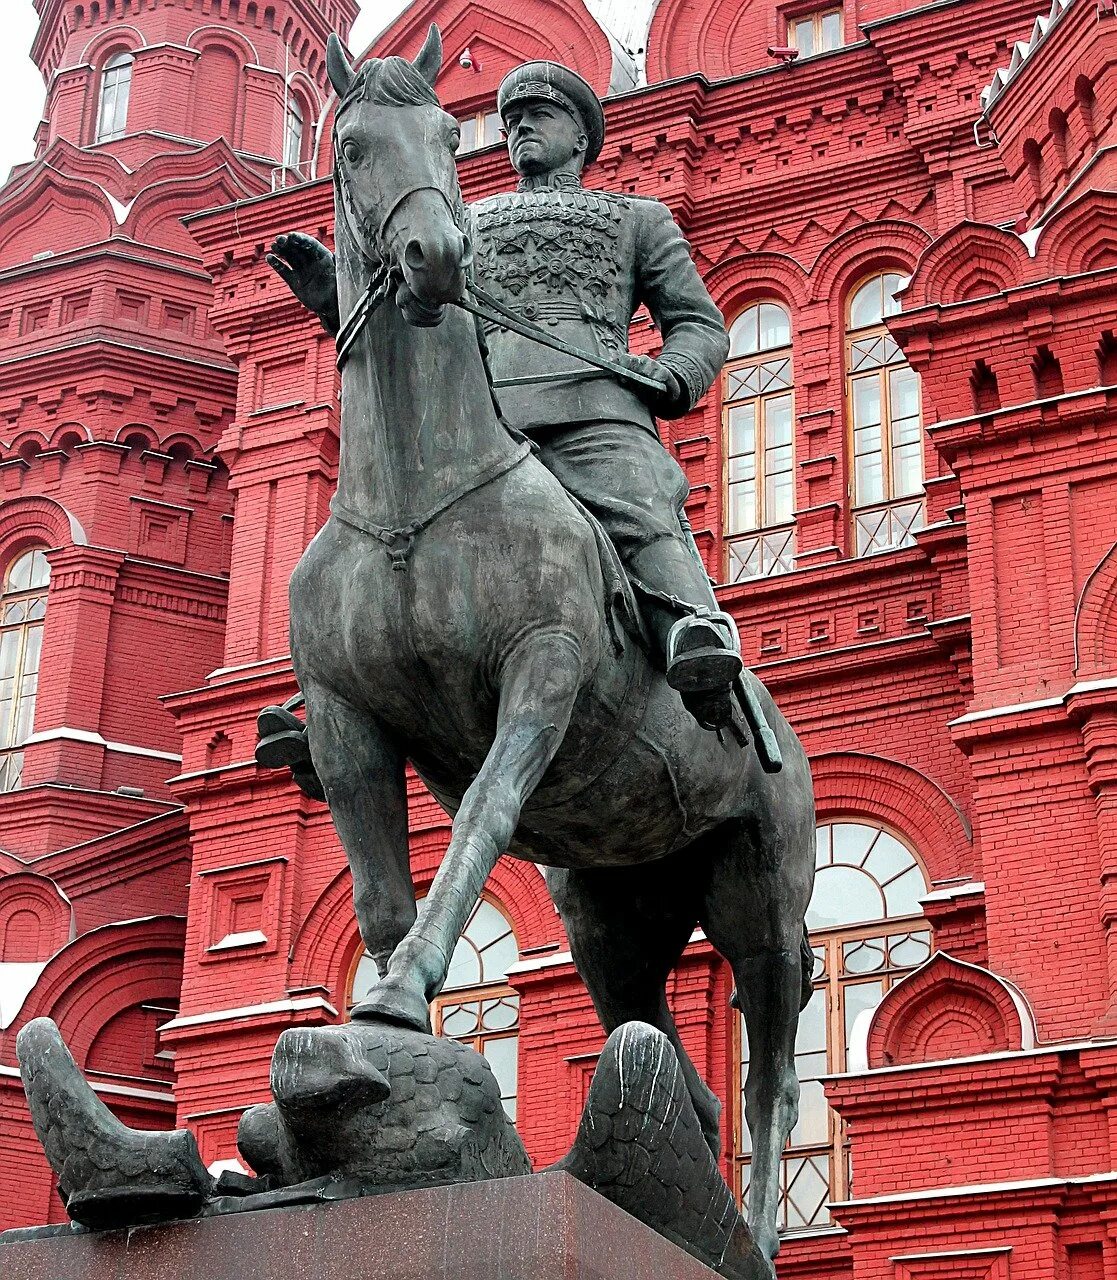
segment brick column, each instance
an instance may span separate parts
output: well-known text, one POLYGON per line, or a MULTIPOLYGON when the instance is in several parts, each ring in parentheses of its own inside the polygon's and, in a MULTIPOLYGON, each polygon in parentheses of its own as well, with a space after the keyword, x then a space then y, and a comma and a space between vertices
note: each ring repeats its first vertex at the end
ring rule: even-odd
MULTIPOLYGON (((51 574, 34 727, 34 739, 25 754, 23 786, 55 781, 82 786, 99 787, 104 753, 99 732, 109 648, 111 616, 120 572, 125 559, 123 553, 85 546, 74 546, 50 552, 51 574)), ((137 672, 137 679, 151 676, 137 672)))
POLYGON ((1108 981, 1107 1008, 1095 1028, 1098 1034, 1117 1035, 1117 688, 1104 688, 1073 693, 1068 700, 1068 714, 1080 727, 1086 751, 1086 764, 1090 788, 1094 796, 1097 829, 1100 875, 1098 898, 1101 921, 1104 930, 1108 981))

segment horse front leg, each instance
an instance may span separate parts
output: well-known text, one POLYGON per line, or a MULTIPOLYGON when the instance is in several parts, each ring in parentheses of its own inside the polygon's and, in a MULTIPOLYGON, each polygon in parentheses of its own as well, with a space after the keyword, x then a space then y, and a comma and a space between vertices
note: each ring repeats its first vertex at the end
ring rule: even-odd
POLYGON ((406 787, 403 754, 373 718, 323 686, 309 681, 304 688, 311 757, 328 799, 331 815, 352 873, 354 906, 362 939, 382 975, 386 971, 390 955, 416 919, 415 895, 410 872, 407 821, 406 787))
POLYGON ((353 1013, 354 1018, 381 1018, 422 1030, 429 1029, 429 1003, 443 987, 452 954, 487 879, 514 835, 523 805, 534 790, 561 745, 584 673, 581 646, 568 634, 551 632, 528 639, 504 665, 496 734, 483 766, 466 792, 453 825, 450 843, 415 924, 391 957, 387 974, 353 1013))

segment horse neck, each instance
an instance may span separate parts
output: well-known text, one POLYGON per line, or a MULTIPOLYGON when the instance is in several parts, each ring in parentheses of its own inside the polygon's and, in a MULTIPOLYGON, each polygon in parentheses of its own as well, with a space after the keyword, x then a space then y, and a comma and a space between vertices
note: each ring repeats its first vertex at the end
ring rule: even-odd
MULTIPOLYGON (((337 502, 367 520, 387 528, 400 528, 437 507, 471 478, 512 457, 518 446, 497 418, 472 316, 451 305, 441 325, 421 329, 408 324, 389 295, 371 317, 342 375, 341 439, 337 502)), ((339 292, 343 315, 348 315, 365 287, 343 268, 339 253, 339 292)))

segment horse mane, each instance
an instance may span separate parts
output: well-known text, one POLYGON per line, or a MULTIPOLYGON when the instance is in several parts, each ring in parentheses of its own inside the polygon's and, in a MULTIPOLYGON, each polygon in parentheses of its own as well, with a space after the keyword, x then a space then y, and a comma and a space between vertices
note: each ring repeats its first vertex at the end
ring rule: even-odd
POLYGON ((377 105, 393 107, 441 105, 432 87, 410 61, 397 55, 380 59, 371 59, 357 71, 352 85, 339 104, 337 116, 355 101, 364 101, 377 105))

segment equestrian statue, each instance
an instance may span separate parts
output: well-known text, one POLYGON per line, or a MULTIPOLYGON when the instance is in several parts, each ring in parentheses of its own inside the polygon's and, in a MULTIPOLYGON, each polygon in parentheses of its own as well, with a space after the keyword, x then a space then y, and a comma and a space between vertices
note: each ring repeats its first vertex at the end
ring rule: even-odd
POLYGON ((729 349, 724 325, 669 211, 660 201, 582 187, 581 174, 605 141, 603 108, 589 85, 566 67, 533 61, 510 72, 497 96, 518 190, 465 206, 455 170, 460 129, 433 92, 443 55, 435 26, 416 58, 371 58, 356 71, 331 36, 327 71, 338 98, 334 128, 335 253, 300 232, 279 237, 268 261, 336 338, 341 381, 340 457, 331 515, 297 565, 290 583, 291 651, 299 698, 260 713, 257 761, 290 770, 302 790, 326 800, 351 869, 357 924, 380 977, 343 1025, 284 1031, 272 1060, 272 1102, 245 1112, 238 1141, 257 1178, 210 1186, 189 1135, 144 1135, 110 1123, 50 1024, 29 1024, 18 1045, 32 1115, 72 1211, 97 1224, 172 1203, 222 1213, 236 1194, 243 1205, 522 1174, 527 1159, 483 1058, 430 1035, 429 1005, 443 987, 454 948, 499 856, 540 864, 600 1021, 609 1036, 573 1149, 560 1165, 734 1280, 770 1280, 777 1250, 781 1154, 797 1118, 796 1027, 811 990, 813 956, 803 926, 814 878, 814 803, 808 759, 762 683, 742 665, 734 622, 719 609, 683 513, 686 477, 657 434, 656 419, 689 413, 717 377, 729 349), (721 1105, 686 1055, 667 1003, 666 981, 698 926, 732 968, 749 1044, 743 1106, 751 1140, 747 1226, 718 1168, 721 1105), (406 771, 409 763, 453 820, 449 846, 419 910, 409 866, 406 771), (657 357, 628 352, 629 322, 644 305, 663 338, 657 357))
POLYGON ((302 233, 279 238, 269 261, 337 339, 342 377, 339 479, 331 515, 291 577, 291 654, 305 708, 311 770, 298 745, 303 723, 283 708, 264 712, 259 758, 320 782, 352 870, 358 926, 382 977, 352 1014, 424 1029, 457 941, 496 861, 504 852, 540 864, 604 1029, 638 1019, 660 1030, 675 1047, 710 1148, 720 1147, 720 1104, 683 1052, 665 997, 665 982, 697 925, 732 966, 751 1048, 744 1107, 752 1141, 749 1225, 768 1257, 775 1257, 780 1153, 796 1120, 798 1089, 793 1063, 797 1016, 809 995, 812 962, 803 927, 814 871, 814 806, 809 767, 800 743, 760 682, 742 667, 734 625, 718 607, 682 512, 686 477, 658 437, 654 418, 685 415, 706 392, 727 356, 726 329, 668 209, 656 200, 583 188, 580 174, 604 144, 604 112, 590 85, 564 66, 533 61, 509 73, 497 95, 518 190, 464 206, 454 166, 460 131, 431 88, 442 63, 437 27, 413 62, 390 56, 353 69, 333 39, 327 67, 339 99, 335 127, 336 254, 302 233), (408 855, 404 766, 409 762, 453 819, 452 840, 417 918, 408 855), (657 358, 628 353, 629 322, 643 303, 664 339, 657 358))

